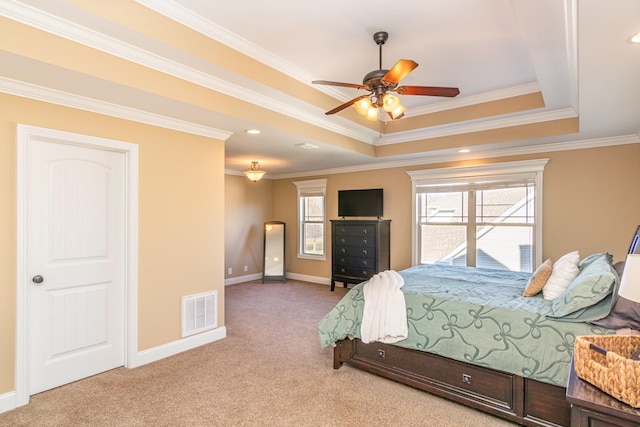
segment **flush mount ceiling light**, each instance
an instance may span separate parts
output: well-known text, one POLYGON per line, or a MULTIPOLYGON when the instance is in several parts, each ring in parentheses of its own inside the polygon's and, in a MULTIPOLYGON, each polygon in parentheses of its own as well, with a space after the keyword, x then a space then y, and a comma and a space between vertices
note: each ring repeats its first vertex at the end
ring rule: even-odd
POLYGON ((327 115, 334 114, 352 105, 359 114, 370 120, 375 121, 382 118, 380 112, 384 111, 393 120, 403 117, 406 109, 401 103, 399 97, 390 92, 395 92, 400 95, 455 97, 459 94, 459 89, 454 87, 414 86, 398 86, 399 81, 405 77, 419 65, 415 61, 403 59, 399 60, 390 70, 382 69, 382 47, 388 39, 388 32, 380 31, 373 34, 373 39, 379 47, 379 69, 372 71, 365 75, 362 84, 345 83, 321 80, 312 81, 313 84, 347 87, 368 90, 370 94, 357 97, 325 113, 327 115))
POLYGON ((253 161, 252 160, 251 165, 249 170, 245 170, 244 173, 247 177, 249 179, 254 182, 256 182, 262 179, 266 172, 260 169, 260 165, 258 161, 253 161))
POLYGON ((261 131, 257 129, 249 129, 245 130, 245 133, 252 135, 257 135, 261 133, 261 131))

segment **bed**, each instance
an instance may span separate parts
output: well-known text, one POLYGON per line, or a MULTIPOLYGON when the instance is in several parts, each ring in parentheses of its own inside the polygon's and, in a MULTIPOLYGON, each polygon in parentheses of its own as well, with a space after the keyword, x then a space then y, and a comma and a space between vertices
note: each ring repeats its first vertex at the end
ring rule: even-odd
POLYGON ((521 296, 532 273, 527 273, 437 265, 422 265, 398 272, 404 279, 403 293, 406 305, 408 333, 406 338, 393 344, 374 342, 366 344, 361 340, 360 329, 364 304, 363 289, 366 282, 354 286, 318 325, 321 348, 333 346, 335 370, 344 363, 438 395, 524 425, 539 426, 570 425, 570 408, 564 396, 572 358, 574 338, 579 335, 612 334, 616 332, 587 322, 605 317, 615 302, 619 278, 611 264, 611 256, 607 253, 590 255, 579 263, 579 273, 562 295, 552 300, 545 300, 541 294, 531 297, 521 296))

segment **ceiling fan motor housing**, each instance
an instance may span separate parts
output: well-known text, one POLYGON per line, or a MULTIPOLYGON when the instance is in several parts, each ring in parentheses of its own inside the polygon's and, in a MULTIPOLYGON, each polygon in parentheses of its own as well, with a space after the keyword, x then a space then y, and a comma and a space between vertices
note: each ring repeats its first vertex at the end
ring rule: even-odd
POLYGON ((385 86, 380 80, 387 74, 388 70, 382 69, 372 71, 365 75, 363 81, 363 85, 368 87, 372 91, 372 95, 377 99, 375 103, 378 107, 382 105, 382 97, 386 94, 387 90, 394 90, 397 84, 390 86, 385 86))

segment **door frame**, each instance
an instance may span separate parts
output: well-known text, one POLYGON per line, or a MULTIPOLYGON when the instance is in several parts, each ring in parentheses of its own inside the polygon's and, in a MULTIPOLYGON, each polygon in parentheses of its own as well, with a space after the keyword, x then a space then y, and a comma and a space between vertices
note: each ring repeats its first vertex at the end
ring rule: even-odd
POLYGON ((16 407, 28 404, 30 395, 29 386, 29 298, 29 273, 27 269, 27 215, 28 156, 27 151, 28 143, 33 140, 111 151, 124 154, 125 164, 125 259, 124 292, 125 297, 124 366, 131 368, 139 365, 138 356, 138 145, 130 143, 63 131, 18 124, 16 133, 17 153, 17 181, 16 202, 17 206, 16 299, 15 379, 16 407))

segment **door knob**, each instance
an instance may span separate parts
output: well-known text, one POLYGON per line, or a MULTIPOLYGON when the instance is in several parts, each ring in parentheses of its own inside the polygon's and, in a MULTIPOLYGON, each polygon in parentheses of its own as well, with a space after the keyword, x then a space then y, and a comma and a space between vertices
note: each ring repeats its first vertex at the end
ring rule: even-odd
POLYGON ((39 275, 37 275, 33 277, 32 280, 35 284, 41 284, 44 280, 43 276, 39 275))

